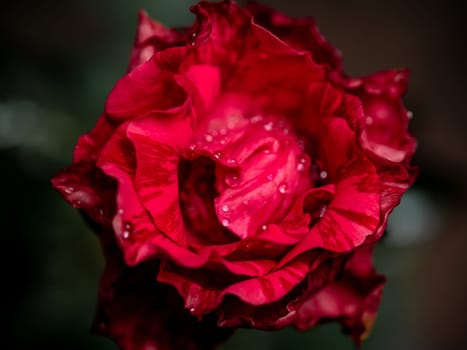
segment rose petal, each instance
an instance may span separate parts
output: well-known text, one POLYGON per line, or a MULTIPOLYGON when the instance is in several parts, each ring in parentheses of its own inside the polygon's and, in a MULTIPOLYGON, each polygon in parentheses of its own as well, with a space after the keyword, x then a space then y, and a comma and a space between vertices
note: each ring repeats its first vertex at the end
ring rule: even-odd
POLYGON ((253 15, 255 23, 267 29, 284 41, 292 47, 298 50, 304 50, 310 52, 315 62, 326 65, 332 70, 341 71, 343 67, 341 53, 328 42, 320 32, 313 18, 292 18, 274 9, 249 0, 246 9, 253 15))
POLYGON ((172 72, 164 70, 159 67, 155 57, 145 62, 126 75, 118 81, 109 95, 106 102, 105 109, 106 114, 113 119, 121 121, 138 117, 151 113, 170 112, 184 107, 187 97, 186 93, 182 88, 175 80, 172 72))
POLYGON ((304 302, 297 309, 297 317, 294 325, 301 330, 309 329, 319 323, 331 320, 339 320, 345 332, 351 334, 357 345, 368 336, 372 326, 382 294, 382 290, 385 280, 384 276, 375 274, 372 262, 373 246, 366 246, 356 250, 348 261, 340 278, 324 287, 316 293, 304 298, 304 302))
MULTIPOLYGON (((304 279, 309 269, 310 256, 304 256, 283 267, 279 270, 257 277, 242 280, 227 286, 223 286, 221 282, 211 280, 211 272, 207 271, 203 273, 196 271, 184 270, 186 271, 169 270, 163 265, 158 276, 158 281, 173 285, 183 297, 185 301, 185 307, 191 310, 192 313, 200 317, 216 309, 222 302, 227 295, 232 295, 251 305, 262 305, 271 303, 279 300, 304 279)), ((250 261, 249 264, 261 264, 261 261, 250 261)))
POLYGON ((111 338, 121 347, 126 350, 154 349, 167 350, 204 350, 213 349, 220 343, 224 342, 232 333, 232 329, 216 327, 216 320, 212 317, 206 317, 201 321, 190 315, 188 310, 184 309, 182 300, 173 288, 156 282, 157 264, 150 263, 133 268, 125 267, 118 249, 112 241, 111 234, 105 234, 102 239, 107 262, 105 270, 100 283, 98 308, 94 324, 94 331, 99 334, 105 335, 111 338))
POLYGON ((134 70, 137 66, 151 58, 155 53, 177 45, 183 44, 186 41, 187 37, 176 30, 164 27, 165 26, 149 17, 145 11, 140 10, 138 14, 138 24, 135 38, 130 58, 129 71, 134 70))

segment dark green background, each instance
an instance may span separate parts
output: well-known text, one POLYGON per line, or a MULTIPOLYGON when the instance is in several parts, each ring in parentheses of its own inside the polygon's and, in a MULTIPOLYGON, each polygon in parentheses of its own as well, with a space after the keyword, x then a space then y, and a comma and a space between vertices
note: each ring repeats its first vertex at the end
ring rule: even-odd
MULTIPOLYGON (((50 188, 49 179, 53 173, 70 162, 72 148, 78 136, 91 128, 102 110, 106 96, 117 79, 125 72, 136 24, 137 8, 145 8, 156 19, 173 26, 189 25, 194 20, 187 6, 195 2, 176 0, 131 1, 53 0, 35 1, 7 0, 0 4, 0 151, 2 260, 3 332, 1 349, 116 349, 109 341, 91 336, 89 330, 96 300, 97 285, 103 264, 97 241, 75 211, 50 188)), ((412 126, 420 144, 415 162, 421 167, 421 174, 415 186, 407 195, 390 222, 389 233, 376 252, 377 268, 389 277, 380 311, 373 333, 363 346, 363 350, 422 349, 466 349, 467 282, 466 185, 467 168, 466 109, 466 89, 465 38, 462 34, 462 13, 453 3, 430 1, 393 1, 386 3, 371 1, 264 1, 292 15, 314 15, 324 34, 343 52, 347 71, 353 75, 367 74, 384 68, 408 66, 412 73, 406 104, 415 114, 412 126)), ((272 333, 242 330, 222 348, 247 350, 312 349, 353 349, 352 343, 341 335, 336 325, 327 325, 302 334, 290 329, 272 333)))

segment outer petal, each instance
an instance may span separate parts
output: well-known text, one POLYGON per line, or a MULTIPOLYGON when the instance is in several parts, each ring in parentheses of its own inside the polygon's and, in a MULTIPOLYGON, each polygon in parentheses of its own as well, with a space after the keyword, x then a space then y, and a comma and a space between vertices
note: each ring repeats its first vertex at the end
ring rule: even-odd
POLYGON ((129 67, 129 71, 134 70, 137 66, 151 58, 155 53, 177 45, 182 45, 186 40, 187 36, 181 33, 176 30, 167 28, 160 23, 151 19, 145 11, 140 10, 138 17, 138 25, 134 43, 131 53, 129 67))
MULTIPOLYGON (((235 78, 236 72, 240 66, 251 63, 252 60, 267 62, 269 56, 282 57, 286 60, 294 55, 296 63, 300 65, 300 61, 307 62, 307 65, 301 64, 302 68, 307 71, 313 71, 315 81, 324 78, 324 70, 311 60, 309 53, 299 53, 262 27, 252 22, 252 18, 250 14, 231 1, 225 1, 216 3, 202 2, 191 9, 198 17, 194 29, 192 46, 187 64, 194 62, 205 64, 215 65, 222 68, 222 80, 227 81, 231 78, 235 78)), ((262 65, 254 65, 261 71, 262 65)), ((276 70, 278 74, 282 70, 276 70)))
POLYGON ((89 132, 80 137, 74 151, 74 157, 72 165, 64 169, 54 176, 52 183, 55 189, 75 208, 82 209, 86 216, 96 223, 108 227, 110 224, 115 211, 115 200, 116 184, 112 179, 107 177, 101 170, 96 168, 95 163, 103 147, 110 138, 116 127, 103 113, 99 118, 95 127, 89 132))
MULTIPOLYGON (((185 301, 185 307, 191 310, 194 315, 201 317, 219 307, 219 306, 227 295, 234 296, 248 304, 258 306, 272 303, 281 299, 287 294, 305 278, 310 268, 311 255, 303 256, 280 269, 257 277, 249 278, 238 276, 227 279, 228 283, 236 279, 240 281, 232 284, 225 284, 222 274, 218 273, 219 277, 213 280, 211 271, 204 271, 172 269, 167 266, 162 266, 158 277, 158 281, 170 284, 176 288, 185 301)), ((261 265, 262 261, 248 261, 249 264, 261 265)))
POLYGON ((140 65, 118 81, 109 95, 106 102, 105 109, 106 114, 111 118, 118 121, 130 119, 145 115, 150 113, 171 112, 184 106, 187 98, 186 91, 175 81, 173 72, 167 70, 160 66, 157 60, 157 56, 153 58, 140 65))
POLYGON ((372 263, 373 246, 365 246, 356 250, 347 262, 341 275, 337 276, 336 280, 329 283, 317 292, 313 292, 308 296, 303 298, 301 305, 297 309, 297 316, 295 322, 296 328, 303 330, 308 329, 319 323, 338 319, 344 330, 352 336, 357 345, 368 336, 375 318, 385 280, 384 276, 376 274, 372 263))
POLYGON ((415 140, 408 131, 408 124, 412 114, 406 110, 402 102, 402 97, 405 93, 408 79, 408 70, 392 70, 378 73, 362 78, 344 78, 339 82, 347 91, 359 97, 362 102, 365 114, 366 114, 364 126, 361 132, 361 138, 362 146, 381 160, 386 162, 399 163, 410 159, 415 152, 416 144, 415 140))
POLYGON ((199 321, 188 312, 183 306, 182 300, 173 288, 156 282, 157 264, 152 262, 133 268, 129 268, 124 265, 119 249, 115 245, 112 234, 107 232, 101 236, 107 263, 100 284, 98 308, 94 325, 95 332, 112 338, 122 349, 129 350, 154 349, 163 350, 207 350, 212 349, 227 339, 232 334, 232 329, 217 327, 215 318, 211 315, 199 321))
POLYGON ((292 18, 282 13, 271 8, 257 3, 253 1, 249 1, 246 8, 253 16, 255 22, 267 29, 291 46, 296 49, 310 52, 315 62, 322 64, 333 70, 342 71, 342 62, 341 53, 328 42, 320 32, 313 18, 292 18))

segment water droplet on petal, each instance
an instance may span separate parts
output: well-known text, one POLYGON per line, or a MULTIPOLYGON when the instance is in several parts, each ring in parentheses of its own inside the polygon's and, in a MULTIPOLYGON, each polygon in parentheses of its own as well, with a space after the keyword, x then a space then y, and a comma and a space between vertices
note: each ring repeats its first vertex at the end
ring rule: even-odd
POLYGON ((371 116, 367 116, 365 119, 365 121, 367 125, 371 125, 373 122, 373 118, 371 116))
POLYGON ((271 152, 272 151, 268 148, 267 148, 262 152, 265 154, 270 154, 271 152))
POLYGON ((221 210, 223 212, 228 212, 229 210, 229 206, 227 204, 223 204, 225 205, 222 205, 221 210))
POLYGON ((216 151, 214 154, 214 158, 218 160, 222 158, 223 155, 222 154, 220 151, 216 151))
POLYGON ((232 187, 238 186, 240 178, 237 174, 228 174, 225 178, 225 182, 227 186, 232 187))
POLYGON ((305 170, 305 165, 303 163, 299 163, 297 166, 297 171, 301 172, 305 170))
POLYGON ((264 124, 263 128, 267 131, 271 131, 272 130, 274 125, 273 122, 269 122, 265 124, 264 124))
POLYGON ((227 164, 230 165, 236 165, 237 163, 238 162, 234 159, 230 158, 227 160, 227 164))
POLYGON ((223 128, 219 130, 219 134, 222 135, 226 135, 227 134, 227 130, 224 128, 223 128))
POLYGON ((123 215, 124 211, 123 209, 119 209, 118 212, 119 215, 123 215))
POLYGON ((266 224, 263 224, 261 227, 261 229, 262 231, 266 231, 268 227, 266 224))
POLYGON ((328 175, 326 171, 324 170, 322 171, 321 171, 319 175, 322 180, 323 178, 323 180, 327 178, 328 175))
POLYGON ((263 117, 259 115, 255 115, 257 116, 253 116, 250 121, 251 121, 251 123, 255 124, 259 122, 263 119, 263 117))
POLYGON ((122 236, 124 239, 128 239, 130 235, 130 232, 128 231, 123 231, 122 234, 122 236))
POLYGON ((218 142, 222 145, 225 145, 226 144, 226 140, 224 139, 222 139, 218 142))
POLYGON ((413 117, 413 112, 411 111, 407 111, 407 118, 412 119, 413 117))
POLYGON ((326 206, 323 206, 320 211, 319 217, 321 218, 325 215, 326 211, 326 206))
POLYGON ((280 185, 279 185, 278 189, 279 193, 284 194, 287 192, 287 184, 283 183, 280 185))
POLYGON ((399 73, 395 75, 394 80, 396 82, 400 82, 403 78, 404 77, 402 73, 399 73))
POLYGON ((248 200, 244 200, 242 203, 244 204, 242 205, 248 206, 249 205, 249 201, 248 200))
POLYGON ((190 312, 192 313, 195 312, 195 308, 190 308, 190 312))
POLYGON ((189 144, 189 148, 191 151, 195 151, 197 147, 195 144, 191 144, 190 146, 189 144))
POLYGON ((213 140, 213 136, 210 134, 206 134, 205 137, 206 142, 212 142, 213 140))
POLYGON ((226 218, 222 220, 221 223, 224 227, 228 227, 230 224, 230 223, 229 219, 226 218))
POLYGON ((74 189, 73 187, 68 187, 65 189, 65 193, 69 194, 73 193, 74 189))
POLYGON ((266 178, 268 179, 266 180, 272 181, 274 178, 274 174, 270 173, 268 174, 267 174, 266 178))

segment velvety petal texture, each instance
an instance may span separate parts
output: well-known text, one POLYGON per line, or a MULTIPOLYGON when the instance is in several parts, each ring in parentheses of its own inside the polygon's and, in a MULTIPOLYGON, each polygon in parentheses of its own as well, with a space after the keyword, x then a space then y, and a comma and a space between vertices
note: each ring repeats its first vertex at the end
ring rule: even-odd
POLYGON ((377 313, 385 278, 375 272, 372 261, 373 248, 384 232, 389 215, 413 181, 417 170, 409 164, 417 143, 407 130, 411 116, 402 103, 408 80, 408 70, 390 70, 358 79, 345 75, 339 51, 326 41, 312 18, 295 19, 253 2, 243 8, 231 1, 202 2, 192 7, 196 20, 192 28, 170 30, 141 11, 128 71, 114 86, 94 129, 79 138, 71 165, 52 178, 53 187, 74 207, 81 211, 100 239, 107 264, 99 287, 99 299, 94 328, 95 332, 110 337, 125 350, 154 349, 163 350, 212 349, 225 340, 240 326, 273 331, 290 325, 304 331, 324 322, 337 321, 357 344, 367 337, 377 313))

